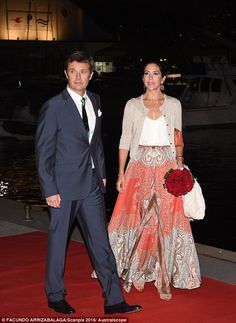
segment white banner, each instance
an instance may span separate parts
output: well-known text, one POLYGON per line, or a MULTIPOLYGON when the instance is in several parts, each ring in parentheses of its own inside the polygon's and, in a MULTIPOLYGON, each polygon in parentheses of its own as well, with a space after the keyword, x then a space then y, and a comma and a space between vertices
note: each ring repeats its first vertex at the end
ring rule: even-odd
POLYGON ((26 29, 27 27, 27 13, 25 12, 8 12, 8 28, 11 30, 19 30, 26 29))
POLYGON ((19 12, 8 12, 8 26, 9 30, 24 30, 28 28, 31 30, 46 31, 46 30, 51 31, 51 24, 50 13, 44 12, 37 13, 19 12))
POLYGON ((38 13, 36 16, 36 24, 37 30, 47 30, 51 31, 51 27, 50 14, 46 13, 38 13))

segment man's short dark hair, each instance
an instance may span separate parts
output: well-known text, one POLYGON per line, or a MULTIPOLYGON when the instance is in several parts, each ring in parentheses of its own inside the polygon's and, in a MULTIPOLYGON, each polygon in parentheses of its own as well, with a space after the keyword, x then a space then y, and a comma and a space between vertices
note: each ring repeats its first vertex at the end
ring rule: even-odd
POLYGON ((66 57, 66 58, 64 62, 64 69, 67 70, 68 68, 69 63, 71 63, 75 61, 78 62, 88 63, 90 68, 90 71, 93 72, 94 70, 94 62, 93 58, 88 52, 84 51, 75 51, 71 53, 66 57))

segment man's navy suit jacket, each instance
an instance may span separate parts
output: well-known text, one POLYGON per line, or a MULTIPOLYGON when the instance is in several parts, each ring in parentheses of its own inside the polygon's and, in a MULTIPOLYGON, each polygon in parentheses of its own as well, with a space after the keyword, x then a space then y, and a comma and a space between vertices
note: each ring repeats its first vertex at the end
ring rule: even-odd
POLYGON ((66 89, 63 92, 45 102, 40 111, 36 135, 36 156, 37 168, 43 197, 51 196, 59 193, 62 199, 72 200, 83 199, 89 194, 92 183, 92 159, 94 164, 101 189, 105 193, 105 188, 102 179, 105 178, 105 169, 104 154, 101 133, 101 120, 100 99, 98 95, 89 91, 86 92, 92 103, 96 118, 94 133, 90 143, 80 114, 74 102, 66 89))

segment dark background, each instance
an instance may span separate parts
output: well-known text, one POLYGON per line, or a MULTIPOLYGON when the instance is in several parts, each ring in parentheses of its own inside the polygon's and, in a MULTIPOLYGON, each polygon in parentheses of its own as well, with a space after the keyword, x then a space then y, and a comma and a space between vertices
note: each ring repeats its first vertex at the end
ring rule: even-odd
MULTIPOLYGON (((72 0, 81 7, 100 25, 112 35, 113 50, 112 54, 117 68, 117 76, 103 82, 101 87, 97 82, 91 82, 90 88, 100 94, 103 108, 103 138, 105 149, 108 184, 106 196, 107 215, 109 220, 117 195, 115 184, 117 177, 118 155, 118 145, 121 132, 121 124, 124 106, 127 100, 142 93, 142 85, 140 76, 134 67, 134 73, 128 74, 122 70, 122 66, 135 66, 145 56, 167 57, 170 69, 182 72, 192 72, 193 56, 225 56, 229 63, 236 63, 236 2, 231 0, 221 1, 200 0, 186 1, 173 1, 129 0, 125 1, 105 0, 72 0)), ((186 163, 198 179, 202 187, 207 205, 206 216, 203 221, 196 221, 192 223, 194 237, 197 242, 229 250, 236 251, 236 225, 234 208, 236 169, 235 165, 236 153, 236 128, 224 126, 217 128, 184 130, 186 163)), ((59 92, 65 85, 65 79, 53 80, 47 77, 48 70, 46 66, 53 66, 53 73, 63 76, 63 54, 68 50, 86 45, 86 41, 80 43, 72 40, 68 42, 0 42, 8 56, 12 70, 8 69, 12 74, 8 77, 1 75, 0 84, 0 94, 8 99, 30 96, 35 117, 45 100, 59 92), (27 61, 27 54, 36 49, 42 57, 42 68, 38 74, 34 73, 34 63, 27 61), (22 68, 17 75, 14 70, 14 61, 19 61, 22 68), (60 61, 54 61, 50 53, 54 50, 59 53, 60 61), (19 79, 23 82, 21 88, 17 88, 17 83, 19 79)), ((0 140, 0 180, 9 182, 9 191, 6 197, 19 200, 25 203, 42 204, 35 166, 33 142, 22 142, 13 139, 9 140, 0 140)), ((3 111, 10 115, 13 101, 9 101, 9 107, 3 111)), ((7 60, 2 58, 2 67, 7 66, 7 60)), ((93 39, 98 42, 103 40, 93 39)), ((170 94, 167 89, 165 93, 170 94)))

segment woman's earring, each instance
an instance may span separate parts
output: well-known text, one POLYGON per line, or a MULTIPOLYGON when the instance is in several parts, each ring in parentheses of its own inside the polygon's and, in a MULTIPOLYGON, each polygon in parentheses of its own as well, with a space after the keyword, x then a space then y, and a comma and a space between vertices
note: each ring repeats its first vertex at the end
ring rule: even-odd
POLYGON ((160 88, 161 91, 164 91, 165 89, 165 87, 163 83, 161 83, 160 88))
POLYGON ((146 87, 145 84, 143 90, 144 88, 144 93, 146 91, 146 87))

